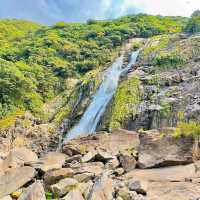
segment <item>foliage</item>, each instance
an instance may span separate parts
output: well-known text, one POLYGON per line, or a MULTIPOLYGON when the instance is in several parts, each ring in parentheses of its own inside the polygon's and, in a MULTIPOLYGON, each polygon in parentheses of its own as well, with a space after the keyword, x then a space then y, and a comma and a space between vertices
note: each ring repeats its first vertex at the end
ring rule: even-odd
POLYGON ((180 114, 180 119, 177 126, 176 131, 172 134, 176 137, 185 136, 191 136, 195 137, 195 138, 200 136, 200 124, 198 122, 191 120, 190 120, 187 122, 184 121, 183 114, 180 114))
POLYGON ((120 128, 123 123, 127 117, 136 113, 136 107, 140 101, 141 95, 140 82, 137 76, 132 78, 122 83, 119 87, 114 97, 113 104, 112 102, 111 118, 110 127, 111 129, 120 128))
POLYGON ((167 17, 144 15, 134 15, 120 18, 112 21, 101 21, 89 20, 87 24, 58 22, 53 27, 42 26, 34 23, 21 20, 0 20, 0 118, 4 117, 18 108, 31 111, 35 115, 41 116, 42 112, 42 105, 64 91, 68 88, 65 79, 72 78, 84 80, 89 72, 98 69, 100 71, 111 62, 113 56, 124 41, 135 36, 147 37, 160 34, 169 33, 180 32, 184 26, 186 19, 178 17, 167 17))
POLYGON ((200 10, 196 10, 191 16, 191 17, 187 24, 185 28, 185 31, 191 33, 195 33, 200 32, 200 10))

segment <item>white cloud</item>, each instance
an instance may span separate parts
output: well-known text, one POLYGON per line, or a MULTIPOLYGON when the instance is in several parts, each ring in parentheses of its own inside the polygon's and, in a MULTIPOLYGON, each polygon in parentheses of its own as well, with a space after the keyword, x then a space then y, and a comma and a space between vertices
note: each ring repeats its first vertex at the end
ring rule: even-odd
POLYGON ((169 15, 173 16, 176 15, 186 16, 190 16, 193 11, 199 9, 200 9, 200 1, 198 0, 122 0, 124 1, 123 8, 125 11, 130 5, 135 6, 141 8, 146 12, 150 14, 154 14, 169 15))

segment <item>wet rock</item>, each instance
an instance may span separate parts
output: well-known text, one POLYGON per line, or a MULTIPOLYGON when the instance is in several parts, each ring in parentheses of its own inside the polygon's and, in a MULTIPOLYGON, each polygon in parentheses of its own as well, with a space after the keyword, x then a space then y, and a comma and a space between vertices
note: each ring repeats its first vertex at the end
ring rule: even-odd
POLYGON ((78 181, 72 178, 66 178, 61 180, 56 184, 55 184, 50 187, 52 192, 55 194, 53 195, 56 195, 60 197, 64 196, 67 193, 78 185, 78 181))
POLYGON ((114 189, 112 179, 108 178, 109 177, 105 174, 103 174, 103 175, 98 178, 97 178, 89 196, 88 200, 112 200, 113 198, 114 189))
POLYGON ((125 172, 129 172, 136 168, 137 160, 136 162, 135 158, 129 155, 122 155, 124 154, 120 155, 119 159, 120 161, 120 163, 122 167, 125 171, 125 172))
POLYGON ((66 155, 58 152, 51 152, 47 154, 43 157, 39 159, 38 163, 33 164, 34 167, 37 168, 41 169, 42 171, 47 172, 49 170, 53 169, 57 169, 62 168, 62 167, 64 164, 66 159, 66 155))
POLYGON ((193 138, 189 137, 185 137, 175 138, 170 135, 165 135, 163 136, 160 132, 156 131, 152 131, 148 132, 148 130, 146 133, 141 135, 140 140, 141 142, 139 150, 139 158, 138 163, 140 168, 147 168, 169 166, 186 164, 191 163, 193 162, 192 157, 193 138))
POLYGON ((129 180, 128 187, 130 191, 134 191, 138 193, 139 194, 147 195, 145 194, 147 194, 148 185, 147 181, 143 181, 132 179, 133 180, 129 180))
POLYGON ((102 133, 78 139, 73 140, 63 145, 63 152, 67 154, 68 155, 85 154, 88 152, 94 152, 98 150, 103 151, 105 151, 109 153, 113 156, 118 154, 121 151, 127 150, 132 148, 137 149, 139 145, 139 138, 137 133, 124 130, 116 130, 110 134, 106 133, 102 133))
POLYGON ((84 200, 84 199, 80 191, 81 190, 76 189, 71 191, 64 197, 63 196, 63 200, 84 200))
POLYGON ((14 168, 19 167, 24 165, 24 163, 33 162, 37 162, 38 160, 38 158, 36 154, 30 150, 24 147, 20 148, 18 148, 11 150, 11 151, 3 162, 2 165, 4 170, 8 169, 9 168, 14 168))
POLYGON ((26 192, 23 193, 18 200, 46 200, 45 194, 43 186, 40 182, 36 182, 34 183, 30 186, 29 187, 26 192))
POLYGON ((72 169, 68 168, 61 168, 63 169, 59 169, 51 170, 47 171, 44 176, 44 182, 46 185, 50 185, 54 184, 60 180, 65 178, 69 178, 73 177, 74 173, 72 169))
POLYGON ((19 168, 16 168, 9 171, 4 175, 0 177, 0 197, 3 197, 13 192, 14 192, 20 188, 25 184, 31 180, 35 175, 35 171, 34 168, 30 167, 23 167, 19 168))

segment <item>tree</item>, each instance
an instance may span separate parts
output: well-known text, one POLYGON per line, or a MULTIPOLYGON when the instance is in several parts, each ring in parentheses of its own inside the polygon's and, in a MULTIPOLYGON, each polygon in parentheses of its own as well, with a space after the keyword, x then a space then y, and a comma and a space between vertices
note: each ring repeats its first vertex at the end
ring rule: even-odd
POLYGON ((187 25, 186 26, 185 31, 191 33, 195 33, 200 32, 200 10, 196 10, 191 16, 191 18, 189 20, 187 25))

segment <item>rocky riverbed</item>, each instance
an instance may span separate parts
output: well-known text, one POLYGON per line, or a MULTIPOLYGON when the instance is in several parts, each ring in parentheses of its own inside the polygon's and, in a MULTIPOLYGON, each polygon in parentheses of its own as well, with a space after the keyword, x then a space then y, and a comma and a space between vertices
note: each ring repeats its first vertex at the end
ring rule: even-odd
POLYGON ((0 160, 0 199, 37 200, 52 199, 75 200, 175 200, 197 200, 200 196, 200 166, 199 162, 193 163, 192 155, 193 139, 184 137, 174 138, 171 134, 171 129, 162 130, 163 135, 160 130, 154 130, 137 133, 137 132, 118 129, 111 133, 101 132, 95 135, 73 140, 64 144, 61 152, 50 152, 41 156, 26 147, 14 148, 0 160))

